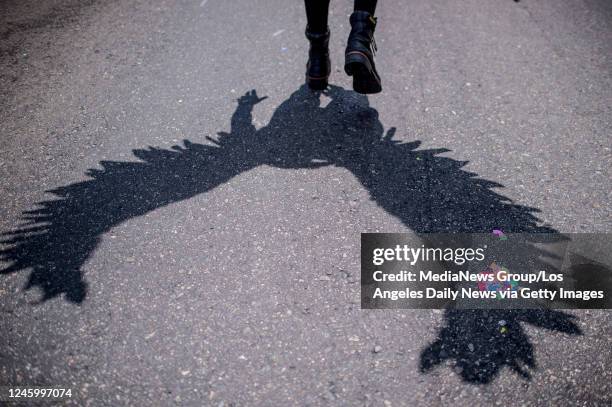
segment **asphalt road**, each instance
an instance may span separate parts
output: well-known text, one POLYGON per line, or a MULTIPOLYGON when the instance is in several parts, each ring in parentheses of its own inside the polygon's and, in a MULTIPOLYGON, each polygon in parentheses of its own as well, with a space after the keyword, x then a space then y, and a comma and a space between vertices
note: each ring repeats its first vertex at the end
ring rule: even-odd
POLYGON ((361 232, 508 231, 609 232, 612 228, 611 192, 612 2, 603 0, 380 1, 377 37, 383 93, 367 98, 354 94, 341 66, 351 1, 332 1, 332 89, 320 96, 302 88, 306 50, 304 11, 300 1, 157 0, 153 1, 4 0, 0 2, 0 232, 0 385, 61 385, 74 389, 73 405, 339 405, 401 406, 406 405, 612 405, 612 318, 609 311, 521 312, 364 311, 359 304, 359 245, 361 232), (509 332, 501 337, 496 327, 504 320, 509 332))

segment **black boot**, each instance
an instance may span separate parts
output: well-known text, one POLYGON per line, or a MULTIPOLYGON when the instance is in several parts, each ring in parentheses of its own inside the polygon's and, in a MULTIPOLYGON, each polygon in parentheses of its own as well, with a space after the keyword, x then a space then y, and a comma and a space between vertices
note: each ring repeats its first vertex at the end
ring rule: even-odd
POLYGON ((353 87, 356 92, 366 94, 378 93, 382 91, 381 80, 376 70, 374 62, 374 54, 376 50, 376 44, 373 37, 376 24, 376 18, 366 11, 355 11, 350 17, 350 21, 352 29, 349 36, 345 53, 345 71, 349 76, 353 76, 353 87))
POLYGON ((310 43, 309 57, 307 65, 306 78, 306 82, 311 89, 316 90, 324 90, 328 84, 328 80, 331 70, 331 63, 329 57, 329 51, 328 46, 330 34, 329 29, 324 33, 319 33, 311 32, 307 26, 306 31, 306 36, 310 43))

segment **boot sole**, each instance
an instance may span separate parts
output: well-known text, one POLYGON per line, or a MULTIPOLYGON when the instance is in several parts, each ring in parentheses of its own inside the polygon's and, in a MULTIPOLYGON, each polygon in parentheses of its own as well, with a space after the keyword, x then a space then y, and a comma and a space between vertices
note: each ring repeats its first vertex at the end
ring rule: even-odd
POLYGON ((309 88, 313 90, 324 90, 327 88, 328 84, 328 77, 318 78, 317 78, 306 76, 306 82, 309 88))
POLYGON ((346 54, 345 61, 345 71, 348 75, 353 77, 353 89, 357 92, 363 94, 374 94, 382 91, 381 82, 380 78, 372 66, 368 58, 360 52, 355 51, 346 54))

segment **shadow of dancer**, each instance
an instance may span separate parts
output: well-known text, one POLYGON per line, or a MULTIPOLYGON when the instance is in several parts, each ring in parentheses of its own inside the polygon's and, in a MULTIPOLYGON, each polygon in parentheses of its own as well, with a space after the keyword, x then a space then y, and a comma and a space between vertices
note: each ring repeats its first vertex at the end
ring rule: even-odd
MULTIPOLYGON (((302 86, 277 108, 268 125, 258 130, 252 125, 252 108, 263 100, 253 90, 241 97, 231 120, 231 133, 220 133, 209 145, 187 141, 170 149, 151 148, 133 151, 138 162, 101 161, 102 168, 88 171, 90 179, 48 191, 59 198, 41 202, 38 208, 24 213, 24 223, 19 229, 5 233, 0 259, 10 265, 0 272, 5 274, 31 269, 27 288, 38 287, 43 291, 43 301, 63 294, 70 302, 81 303, 87 295, 87 287, 83 279, 81 268, 98 244, 102 235, 120 223, 158 208, 206 192, 261 164, 284 168, 315 168, 331 165, 349 169, 369 192, 372 200, 416 233, 447 232, 490 232, 494 227, 509 232, 555 233, 553 229, 537 225, 536 209, 515 204, 492 189, 503 185, 479 178, 475 174, 461 169, 467 163, 441 156, 447 149, 418 149, 420 142, 403 143, 393 139, 395 127, 385 131, 376 110, 370 107, 367 97, 334 86, 325 92, 330 101, 325 107, 321 105, 320 94, 311 92, 302 86)), ((453 311, 448 311, 438 339, 421 353, 421 370, 425 372, 446 360, 453 359, 464 381, 488 383, 503 366, 510 366, 527 378, 526 368, 535 368, 532 345, 521 327, 521 322, 573 334, 580 333, 571 316, 560 312, 509 311, 453 311), (508 333, 501 336, 489 323, 492 314, 495 324, 502 319, 508 322, 508 333), (468 345, 489 347, 471 352, 468 345)))

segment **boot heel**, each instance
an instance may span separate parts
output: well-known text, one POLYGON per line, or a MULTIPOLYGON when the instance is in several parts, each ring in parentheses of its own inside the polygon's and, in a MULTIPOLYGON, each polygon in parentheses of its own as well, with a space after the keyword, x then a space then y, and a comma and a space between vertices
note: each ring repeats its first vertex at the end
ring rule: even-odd
POLYGON ((348 75, 353 77, 353 89, 357 92, 363 94, 373 94, 381 92, 382 89, 380 79, 371 64, 368 58, 359 52, 349 52, 345 57, 345 71, 348 75))
POLYGON ((328 79, 327 77, 323 78, 312 78, 308 76, 306 76, 306 82, 309 88, 313 90, 324 90, 327 88, 328 84, 328 79))
POLYGON ((359 52, 351 52, 345 56, 345 66, 344 68, 347 75, 352 76, 357 73, 368 72, 372 71, 372 68, 368 58, 363 55, 359 52))

